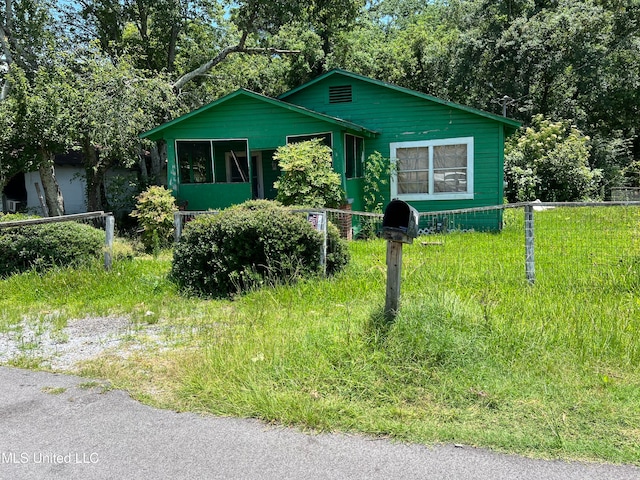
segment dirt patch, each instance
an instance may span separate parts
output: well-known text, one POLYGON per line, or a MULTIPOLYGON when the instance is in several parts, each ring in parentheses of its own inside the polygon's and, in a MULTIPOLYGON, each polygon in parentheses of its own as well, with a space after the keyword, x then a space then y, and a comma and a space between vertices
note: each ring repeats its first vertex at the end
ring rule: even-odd
POLYGON ((66 371, 73 370, 77 363, 97 357, 107 351, 117 351, 124 356, 132 349, 140 349, 142 345, 163 345, 160 326, 154 325, 136 325, 126 317, 97 317, 69 320, 64 328, 56 328, 54 319, 46 317, 35 321, 26 319, 6 332, 0 332, 0 365, 26 358, 39 359, 43 365, 57 371, 66 371), (120 348, 126 344, 127 348, 120 348))

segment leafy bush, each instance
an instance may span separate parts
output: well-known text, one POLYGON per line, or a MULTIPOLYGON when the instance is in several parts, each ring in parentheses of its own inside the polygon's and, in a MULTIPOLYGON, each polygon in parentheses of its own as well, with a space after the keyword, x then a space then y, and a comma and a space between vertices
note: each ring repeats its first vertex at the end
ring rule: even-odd
POLYGON ((333 160, 330 147, 323 145, 319 139, 280 146, 273 157, 278 163, 282 171, 280 178, 274 183, 274 187, 278 190, 276 199, 285 205, 302 205, 312 207, 324 207, 337 208, 344 202, 345 194, 341 186, 341 176, 332 169, 333 160))
POLYGON ((567 121, 553 122, 538 114, 532 120, 532 125, 510 138, 505 147, 505 174, 508 184, 506 192, 509 201, 529 201, 537 199, 544 201, 573 201, 594 197, 603 172, 598 169, 591 169, 588 162, 590 151, 589 139, 567 121))
MULTIPOLYGON (((266 283, 276 284, 319 273, 320 250, 322 242, 320 234, 315 231, 303 215, 288 211, 276 202, 262 201, 250 201, 241 205, 229 208, 214 216, 202 216, 188 224, 174 252, 171 278, 183 288, 202 295, 224 296, 258 287, 266 283)), ((327 272, 332 273, 344 267, 347 261, 347 252, 344 243, 339 237, 337 229, 333 226, 328 244, 327 272)))
POLYGON ((332 275, 342 270, 347 264, 349 260, 348 246, 346 241, 341 237, 339 229, 332 223, 328 221, 327 228, 327 243, 326 266, 326 270, 327 274, 332 275))
POLYGON ((137 197, 136 209, 132 211, 131 216, 138 219, 139 224, 142 228, 142 242, 148 252, 157 252, 161 247, 169 245, 174 227, 174 214, 177 210, 175 199, 170 191, 161 186, 151 186, 137 197))
MULTIPOLYGON (((102 255, 105 238, 104 232, 89 225, 72 222, 67 222, 15 227, 0 229, 0 276, 5 276, 33 269, 42 270, 56 266, 77 265, 94 261, 102 255)), ((22 220, 29 217, 21 215, 5 215, 0 217, 0 222, 22 220)))

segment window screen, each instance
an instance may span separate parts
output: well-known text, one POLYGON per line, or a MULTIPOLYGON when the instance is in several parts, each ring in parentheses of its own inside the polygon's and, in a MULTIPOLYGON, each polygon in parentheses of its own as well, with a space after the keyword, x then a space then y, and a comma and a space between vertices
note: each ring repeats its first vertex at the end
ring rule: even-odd
POLYGON ((346 178, 358 178, 363 176, 364 152, 364 139, 362 138, 347 134, 345 137, 345 172, 346 178))
POLYGON ((214 183, 212 154, 210 141, 178 141, 176 143, 179 171, 180 183, 184 184, 197 183, 214 183))

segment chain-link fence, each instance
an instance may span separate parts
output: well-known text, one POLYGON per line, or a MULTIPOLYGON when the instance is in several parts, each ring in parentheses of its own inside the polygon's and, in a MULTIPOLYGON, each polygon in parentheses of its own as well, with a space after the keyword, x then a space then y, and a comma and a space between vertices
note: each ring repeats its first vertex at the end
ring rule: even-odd
MULTIPOLYGON (((514 273, 530 282, 559 281, 587 284, 595 287, 609 281, 640 283, 640 202, 562 203, 543 203, 536 202, 469 209, 420 213, 417 244, 441 248, 432 249, 433 268, 453 268, 462 270, 470 263, 469 255, 473 255, 473 268, 481 268, 489 271, 514 273), (472 234, 463 240, 458 239, 465 234, 472 234)), ((339 229, 343 238, 353 240, 381 237, 383 214, 333 209, 325 209, 327 218, 339 229)), ((186 223, 197 215, 218 213, 217 212, 178 212, 176 216, 176 240, 186 223)))

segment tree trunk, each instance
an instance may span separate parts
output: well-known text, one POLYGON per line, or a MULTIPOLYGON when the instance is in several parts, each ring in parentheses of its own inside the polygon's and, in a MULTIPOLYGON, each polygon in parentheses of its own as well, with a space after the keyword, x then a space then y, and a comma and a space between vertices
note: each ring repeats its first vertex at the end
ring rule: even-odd
POLYGON ((86 180, 87 208, 88 212, 103 211, 105 205, 103 191, 104 193, 104 179, 105 173, 104 168, 100 165, 96 149, 92 146, 88 139, 84 139, 83 148, 86 180))
POLYGON ((175 61, 177 49, 176 48, 178 38, 180 31, 179 25, 174 24, 171 29, 171 31, 168 48, 167 55, 167 69, 169 72, 173 72, 175 68, 175 61))
POLYGON ((150 184, 157 185, 164 184, 165 175, 163 175, 163 167, 166 163, 167 159, 167 149, 166 142, 161 140, 155 143, 154 144, 151 149, 151 161, 150 184))
MULTIPOLYGON (((0 23, 0 43, 1 51, 4 56, 5 63, 11 68, 13 61, 12 53, 10 47, 8 27, 6 31, 0 23)), ((5 78, 1 89, 0 90, 0 101, 5 100, 8 96, 10 86, 9 81, 5 78)), ((12 20, 11 3, 7 2, 5 15, 8 15, 6 20, 8 26, 12 20)))
POLYGON ((140 172, 139 177, 139 182, 142 189, 143 189, 150 185, 149 173, 147 168, 145 155, 145 150, 142 145, 139 145, 138 164, 140 172))
POLYGON ((50 152, 42 150, 41 152, 42 158, 39 167, 39 172, 49 216, 59 216, 64 215, 64 200, 55 176, 54 155, 50 152))

